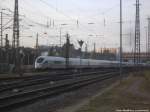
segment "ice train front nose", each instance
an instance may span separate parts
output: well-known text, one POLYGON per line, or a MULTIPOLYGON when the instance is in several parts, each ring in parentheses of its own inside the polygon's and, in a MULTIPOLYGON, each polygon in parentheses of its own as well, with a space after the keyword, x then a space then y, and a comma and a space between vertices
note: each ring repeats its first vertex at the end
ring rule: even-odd
POLYGON ((41 69, 42 68, 42 64, 36 63, 35 64, 35 69, 41 69))
POLYGON ((38 57, 35 61, 35 69, 41 69, 42 68, 42 64, 44 60, 44 58, 42 57, 38 57))

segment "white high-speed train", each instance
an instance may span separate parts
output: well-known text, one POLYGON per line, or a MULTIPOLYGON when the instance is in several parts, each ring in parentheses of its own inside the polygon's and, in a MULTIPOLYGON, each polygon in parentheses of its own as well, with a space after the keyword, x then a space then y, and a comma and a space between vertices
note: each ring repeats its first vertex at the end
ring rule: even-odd
MULTIPOLYGON (((110 66, 114 67, 119 65, 119 61, 115 61, 101 60, 86 59, 74 58, 69 58, 69 67, 72 68, 91 68, 106 67, 112 67, 110 66)), ((66 59, 62 57, 58 57, 46 56, 39 56, 35 61, 35 69, 56 69, 65 68, 66 66, 66 59)), ((132 66, 132 63, 127 62, 123 62, 123 66, 124 65, 132 66)))

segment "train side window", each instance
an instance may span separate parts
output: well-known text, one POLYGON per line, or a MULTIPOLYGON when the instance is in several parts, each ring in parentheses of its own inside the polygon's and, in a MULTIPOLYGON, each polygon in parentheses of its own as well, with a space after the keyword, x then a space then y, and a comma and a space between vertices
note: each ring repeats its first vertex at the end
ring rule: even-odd
POLYGON ((61 61, 54 61, 55 64, 63 64, 63 62, 61 61))
POLYGON ((45 61, 44 64, 48 64, 48 61, 45 61))
POLYGON ((45 58, 39 58, 37 61, 37 63, 42 63, 44 59, 45 58))

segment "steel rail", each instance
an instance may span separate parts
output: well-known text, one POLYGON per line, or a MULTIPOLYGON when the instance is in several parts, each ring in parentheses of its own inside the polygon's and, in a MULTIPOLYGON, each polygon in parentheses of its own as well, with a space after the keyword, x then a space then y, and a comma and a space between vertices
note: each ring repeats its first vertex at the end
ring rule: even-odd
MULTIPOLYGON (((111 73, 107 73, 103 75, 92 76, 91 74, 91 76, 77 77, 73 79, 69 79, 62 81, 58 81, 60 82, 53 84, 55 85, 48 86, 44 88, 40 88, 35 90, 19 93, 17 94, 4 97, 1 97, 0 100, 0 109, 7 109, 8 107, 12 107, 26 102, 31 101, 38 99, 42 97, 51 96, 57 94, 59 94, 65 91, 67 91, 74 88, 83 86, 84 85, 96 82, 97 81, 102 80, 109 79, 115 76, 118 76, 119 74, 119 72, 109 72, 111 73)), ((97 74, 99 74, 98 72, 97 74)))
MULTIPOLYGON (((11 84, 0 86, 0 92, 2 92, 15 89, 15 88, 18 89, 24 87, 31 86, 39 84, 46 83, 52 81, 56 81, 68 79, 76 77, 79 77, 83 75, 87 75, 94 74, 94 72, 88 72, 90 73, 75 74, 70 75, 66 74, 66 76, 63 72, 63 74, 59 74, 55 75, 57 74, 51 75, 50 75, 40 78, 40 77, 36 79, 28 80, 23 81, 11 84)), ((110 71, 101 71, 99 72, 100 74, 110 72, 113 70, 110 71)))

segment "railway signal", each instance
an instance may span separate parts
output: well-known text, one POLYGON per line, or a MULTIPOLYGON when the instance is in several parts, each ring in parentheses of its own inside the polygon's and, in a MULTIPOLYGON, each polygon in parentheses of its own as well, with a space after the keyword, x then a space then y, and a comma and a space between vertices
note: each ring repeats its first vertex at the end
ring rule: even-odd
POLYGON ((66 68, 70 67, 69 66, 69 57, 70 45, 70 36, 67 32, 66 37, 66 68))
MULTIPOLYGON (((82 61, 82 47, 84 43, 84 41, 82 40, 78 40, 78 42, 80 46, 80 67, 81 69, 82 61)), ((80 69, 80 71, 81 71, 81 70, 80 69)))
POLYGON ((78 42, 80 46, 80 48, 82 48, 84 41, 82 40, 78 40, 78 42))

